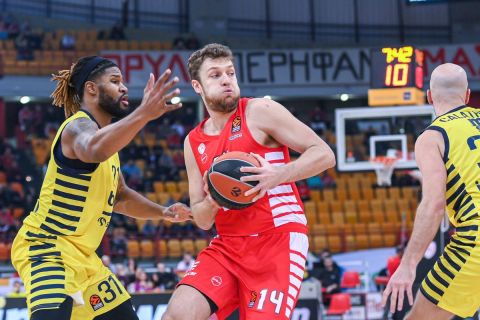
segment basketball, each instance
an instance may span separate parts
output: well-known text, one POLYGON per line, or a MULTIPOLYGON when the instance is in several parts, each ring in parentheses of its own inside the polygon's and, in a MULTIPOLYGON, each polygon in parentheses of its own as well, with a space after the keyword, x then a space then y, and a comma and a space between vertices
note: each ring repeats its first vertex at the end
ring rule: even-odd
POLYGON ((208 185, 211 196, 219 205, 231 209, 240 209, 245 208, 253 204, 252 200, 258 193, 246 197, 244 193, 256 185, 258 181, 246 182, 239 181, 242 176, 252 175, 252 173, 244 173, 240 171, 240 167, 259 167, 261 166, 258 160, 248 153, 237 151, 233 151, 222 155, 216 159, 210 168, 207 175, 208 185))

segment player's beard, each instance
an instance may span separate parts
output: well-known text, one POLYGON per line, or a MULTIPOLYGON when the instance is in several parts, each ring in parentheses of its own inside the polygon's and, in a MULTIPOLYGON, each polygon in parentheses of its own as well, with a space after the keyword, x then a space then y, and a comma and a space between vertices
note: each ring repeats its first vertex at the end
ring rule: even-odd
POLYGON ((131 108, 127 107, 128 108, 122 108, 122 103, 121 101, 125 94, 123 94, 117 99, 115 99, 107 94, 106 94, 104 90, 100 88, 99 91, 99 100, 98 104, 103 110, 115 118, 122 118, 126 116, 131 112, 131 108))
POLYGON ((216 97, 205 94, 205 101, 208 107, 213 111, 224 113, 229 113, 236 109, 239 99, 239 94, 233 96, 223 97, 216 97))

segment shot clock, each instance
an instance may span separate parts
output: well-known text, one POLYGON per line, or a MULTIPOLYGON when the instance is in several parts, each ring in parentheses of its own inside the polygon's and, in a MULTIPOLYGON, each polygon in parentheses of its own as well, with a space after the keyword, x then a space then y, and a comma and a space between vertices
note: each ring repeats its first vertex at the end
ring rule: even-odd
POLYGON ((411 46, 405 46, 401 47, 386 47, 378 49, 372 49, 371 54, 371 78, 370 89, 368 95, 369 101, 369 105, 374 106, 420 104, 424 104, 423 81, 423 52, 411 46))

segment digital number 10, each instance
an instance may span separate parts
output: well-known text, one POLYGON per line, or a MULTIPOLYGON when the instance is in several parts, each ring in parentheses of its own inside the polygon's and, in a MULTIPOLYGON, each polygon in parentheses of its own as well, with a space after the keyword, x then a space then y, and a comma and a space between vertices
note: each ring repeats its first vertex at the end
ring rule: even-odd
POLYGON ((392 86, 394 87, 405 86, 408 82, 409 68, 409 64, 390 64, 386 66, 385 79, 385 85, 388 87, 392 86))

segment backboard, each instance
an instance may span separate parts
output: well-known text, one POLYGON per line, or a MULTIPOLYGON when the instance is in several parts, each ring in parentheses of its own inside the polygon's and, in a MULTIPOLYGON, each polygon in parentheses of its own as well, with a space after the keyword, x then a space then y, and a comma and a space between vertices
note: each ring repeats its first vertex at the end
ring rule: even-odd
POLYGON ((395 157, 399 159, 394 168, 400 169, 417 168, 414 155, 414 141, 435 118, 433 107, 428 105, 423 106, 402 106, 337 109, 335 113, 336 129, 337 164, 339 171, 374 170, 370 159, 380 156, 395 157))

